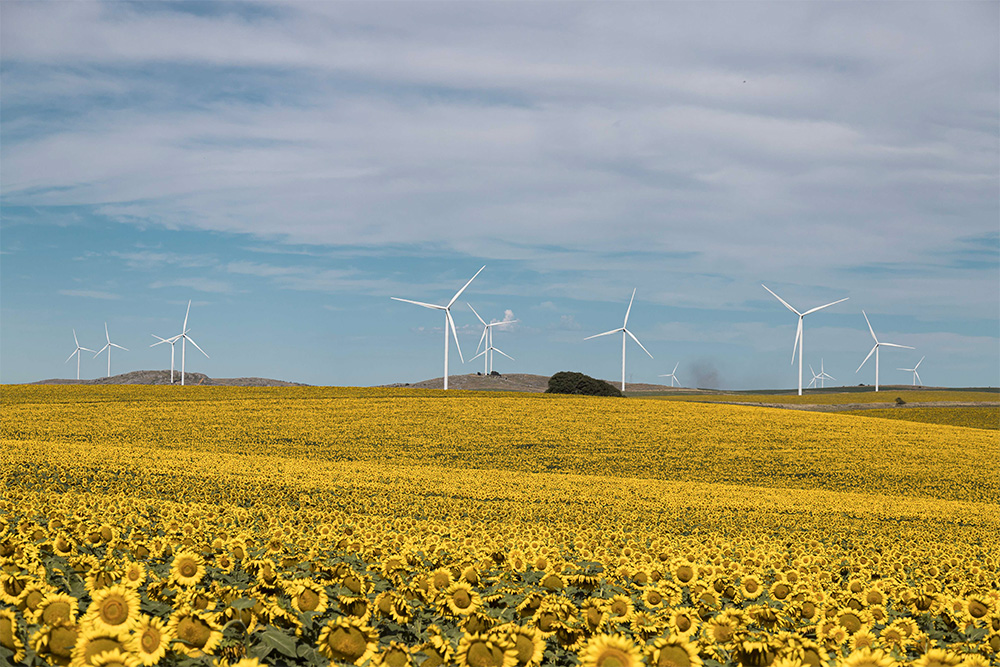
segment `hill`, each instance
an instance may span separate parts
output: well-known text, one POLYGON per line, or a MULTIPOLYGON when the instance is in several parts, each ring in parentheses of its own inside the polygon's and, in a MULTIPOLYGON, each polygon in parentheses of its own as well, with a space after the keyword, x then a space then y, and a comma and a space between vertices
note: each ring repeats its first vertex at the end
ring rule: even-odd
MULTIPOLYGON (((477 374, 449 375, 449 389, 459 389, 473 391, 506 391, 544 393, 548 386, 549 376, 529 374, 485 375, 477 374)), ((681 394, 716 393, 709 390, 682 388, 672 388, 665 385, 636 383, 626 385, 626 394, 681 394)), ((440 389, 443 385, 443 378, 439 377, 414 383, 399 383, 382 386, 387 387, 408 387, 422 389, 440 389)), ((620 386, 620 382, 606 381, 613 386, 620 386)))
MULTIPOLYGON (((73 384, 96 385, 116 384, 153 385, 170 385, 170 370, 153 371, 149 370, 140 370, 117 375, 88 380, 48 379, 31 384, 73 384)), ((211 378, 203 373, 185 373, 185 385, 214 386, 249 386, 270 387, 293 386, 309 386, 304 384, 273 379, 254 377, 230 378, 211 378)), ((175 370, 174 375, 175 384, 180 384, 180 373, 175 370)))

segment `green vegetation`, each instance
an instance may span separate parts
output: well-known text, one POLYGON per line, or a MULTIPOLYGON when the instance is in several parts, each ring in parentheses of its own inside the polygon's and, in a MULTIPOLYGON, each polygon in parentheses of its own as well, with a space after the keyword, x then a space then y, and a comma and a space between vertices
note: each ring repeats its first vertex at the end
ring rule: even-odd
POLYGON ((570 394, 598 396, 615 396, 619 397, 623 395, 621 391, 603 380, 599 380, 578 372, 559 372, 551 377, 545 393, 570 394))

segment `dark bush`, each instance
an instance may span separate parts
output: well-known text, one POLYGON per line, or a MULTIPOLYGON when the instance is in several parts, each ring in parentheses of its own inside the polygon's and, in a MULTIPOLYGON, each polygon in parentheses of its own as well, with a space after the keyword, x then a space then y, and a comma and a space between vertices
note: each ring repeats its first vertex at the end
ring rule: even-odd
POLYGON ((549 379, 547 393, 571 394, 600 396, 623 396, 620 390, 608 383, 577 372, 558 372, 549 379))

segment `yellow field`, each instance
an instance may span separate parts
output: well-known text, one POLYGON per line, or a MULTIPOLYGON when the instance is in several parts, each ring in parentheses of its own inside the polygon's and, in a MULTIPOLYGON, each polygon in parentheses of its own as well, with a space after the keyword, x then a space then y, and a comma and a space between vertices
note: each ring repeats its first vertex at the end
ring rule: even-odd
POLYGON ((124 664, 235 664, 243 655, 266 664, 550 664, 765 665, 827 664, 986 665, 1000 653, 1000 523, 996 432, 832 414, 650 400, 373 389, 170 387, 3 387, 0 438, 4 499, 0 505, 0 656, 54 663, 99 664, 113 654, 124 664))
POLYGON ((852 414, 867 417, 902 420, 925 423, 942 424, 971 428, 990 429, 1000 429, 1000 407, 941 407, 937 408, 878 409, 845 411, 840 414, 852 414))
POLYGON ((980 391, 944 391, 922 390, 915 391, 884 388, 880 391, 825 393, 812 393, 808 390, 801 396, 794 394, 674 394, 656 395, 657 399, 666 400, 705 402, 796 404, 839 405, 851 404, 894 403, 898 396, 908 403, 923 402, 985 402, 996 403, 1000 402, 1000 393, 980 391))

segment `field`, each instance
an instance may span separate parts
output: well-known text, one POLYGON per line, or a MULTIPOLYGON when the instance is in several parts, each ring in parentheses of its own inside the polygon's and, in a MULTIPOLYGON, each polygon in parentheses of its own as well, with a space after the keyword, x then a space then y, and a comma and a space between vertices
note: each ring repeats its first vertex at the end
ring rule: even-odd
POLYGON ((621 665, 989 665, 1000 653, 1000 484, 997 431, 891 419, 668 400, 376 389, 82 386, 4 387, 0 448, 5 493, 0 505, 0 654, 28 664, 210 664, 621 665))

